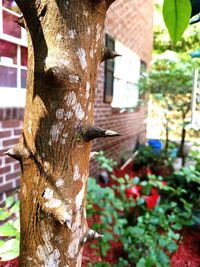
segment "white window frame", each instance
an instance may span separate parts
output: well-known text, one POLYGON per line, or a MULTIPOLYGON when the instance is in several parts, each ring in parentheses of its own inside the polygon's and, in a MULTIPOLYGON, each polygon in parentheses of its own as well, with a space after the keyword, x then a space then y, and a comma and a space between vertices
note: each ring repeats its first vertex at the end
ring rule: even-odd
POLYGON ((113 99, 111 105, 114 108, 132 108, 137 106, 139 98, 139 90, 137 85, 140 75, 140 57, 130 49, 118 41, 115 41, 115 49, 119 55, 123 56, 115 58, 114 74, 114 78, 113 99))
POLYGON ((27 43, 26 32, 21 26, 21 38, 17 38, 4 33, 3 32, 3 11, 5 11, 19 18, 21 15, 7 8, 3 7, 3 5, 2 0, 0 0, 0 41, 2 40, 7 41, 13 43, 17 45, 17 64, 12 64, 1 62, 0 61, 0 66, 10 67, 18 69, 17 70, 17 86, 16 88, 4 87, 0 87, 0 108, 3 107, 24 107, 25 105, 26 92, 25 88, 21 88, 21 70, 27 70, 27 67, 21 65, 21 47, 27 47, 27 43))

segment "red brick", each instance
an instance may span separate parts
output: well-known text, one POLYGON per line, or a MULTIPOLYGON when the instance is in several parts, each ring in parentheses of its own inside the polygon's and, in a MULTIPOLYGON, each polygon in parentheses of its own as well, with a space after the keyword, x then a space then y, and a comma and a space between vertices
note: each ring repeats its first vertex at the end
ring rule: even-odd
POLYGON ((12 115, 12 119, 18 119, 17 115, 18 113, 18 109, 17 108, 13 108, 12 115))
POLYGON ((0 204, 2 202, 3 198, 3 194, 0 194, 0 204))
POLYGON ((7 121, 3 121, 2 124, 2 128, 10 128, 19 127, 20 125, 20 121, 18 120, 5 120, 7 121))
POLYGON ((22 108, 20 109, 18 109, 18 119, 19 119, 23 120, 24 116, 24 109, 22 108))
POLYGON ((21 135, 22 129, 14 129, 14 135, 21 135))
POLYGON ((10 196, 15 196, 16 194, 16 189, 14 188, 6 192, 6 198, 10 196))
POLYGON ((12 108, 6 108, 5 113, 5 117, 7 120, 12 119, 12 108))
POLYGON ((8 146, 7 147, 13 145, 17 143, 18 143, 19 138, 13 138, 15 139, 4 140, 3 142, 3 146, 6 146, 4 147, 8 146))
POLYGON ((16 182, 16 186, 17 188, 20 184, 20 178, 16 179, 15 184, 16 182))
POLYGON ((18 163, 14 164, 14 170, 17 171, 15 170, 20 170, 20 165, 21 164, 18 163))
POLYGON ((22 172, 19 171, 9 174, 6 175, 6 181, 12 180, 17 178, 22 174, 20 173, 22 172))
POLYGON ((12 188, 13 190, 13 184, 14 183, 11 182, 7 183, 3 185, 0 186, 0 193, 10 191, 12 188))
POLYGON ((16 160, 8 156, 6 156, 5 161, 6 164, 17 162, 16 160))
POLYGON ((0 109, 0 119, 1 121, 4 117, 4 109, 0 109))
POLYGON ((0 174, 8 173, 11 169, 11 167, 10 166, 6 166, 1 168, 0 169, 0 174))
POLYGON ((0 156, 4 156, 4 153, 9 149, 4 148, 6 149, 0 149, 0 156))
POLYGON ((0 131, 0 138, 10 137, 12 133, 10 132, 12 131, 0 131))

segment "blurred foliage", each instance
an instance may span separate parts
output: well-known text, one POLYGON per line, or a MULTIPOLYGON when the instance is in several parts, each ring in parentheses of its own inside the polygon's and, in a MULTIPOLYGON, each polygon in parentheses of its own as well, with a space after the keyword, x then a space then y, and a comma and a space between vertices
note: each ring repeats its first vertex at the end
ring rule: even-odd
POLYGON ((99 155, 95 157, 98 159, 98 165, 99 169, 103 169, 109 172, 112 172, 113 171, 113 167, 117 165, 117 161, 116 163, 113 159, 105 157, 104 153, 103 151, 99 151, 98 154, 99 155))
MULTIPOLYGON (((112 266, 105 260, 108 254, 113 242, 121 243, 124 253, 120 253, 118 261, 114 266, 117 267, 128 266, 169 267, 170 257, 177 249, 184 227, 192 225, 197 222, 197 217, 194 216, 194 211, 200 210, 197 204, 200 191, 199 181, 193 171, 190 167, 182 170, 178 173, 174 173, 166 179, 160 176, 151 175, 147 175, 146 180, 141 180, 140 177, 131 177, 128 173, 117 177, 114 172, 111 176, 113 182, 111 187, 102 188, 96 182, 95 178, 89 178, 87 200, 87 215, 94 224, 92 228, 105 236, 97 242, 91 244, 91 248, 95 250, 102 261, 95 263, 88 263, 88 267, 93 266, 97 267, 112 266), (196 187, 195 193, 187 190, 193 183, 196 187), (153 189, 156 193, 156 198, 152 195, 153 189), (183 178, 177 183, 178 176, 183 178), (149 201, 152 201, 149 207, 149 201)), ((149 151, 142 154, 148 157, 149 151)))
MULTIPOLYGON (((172 164, 174 160, 177 156, 177 152, 178 150, 177 145, 172 142, 169 142, 168 149, 162 149, 159 153, 155 151, 152 147, 146 144, 144 144, 140 145, 137 151, 137 155, 134 158, 133 170, 136 171, 142 170, 145 165, 147 171, 149 168, 149 170, 156 174, 157 173, 162 169, 166 172, 166 170, 168 174, 172 168, 172 164)), ((141 174, 141 180, 143 177, 141 172, 141 174)), ((146 175, 143 176, 146 177, 146 175)))
POLYGON ((199 28, 198 24, 196 25, 189 26, 184 35, 176 44, 173 44, 168 34, 167 33, 166 29, 159 24, 154 26, 154 54, 161 54, 165 52, 166 50, 170 50, 176 52, 180 54, 183 53, 188 55, 193 51, 199 49, 200 36, 199 33, 199 28))
MULTIPOLYGON (((180 152, 183 150, 184 143, 186 136, 186 129, 187 124, 191 122, 191 107, 192 89, 192 85, 193 81, 192 76, 194 65, 193 61, 187 56, 181 55, 181 56, 176 53, 167 50, 164 54, 158 55, 155 58, 152 66, 152 70, 147 74, 142 76, 139 82, 139 86, 141 94, 149 94, 152 96, 153 102, 155 106, 154 110, 156 110, 156 106, 160 108, 163 112, 155 115, 161 117, 165 128, 166 134, 166 139, 170 133, 175 136, 181 138, 180 152)), ((150 118, 154 114, 149 114, 150 118)))
MULTIPOLYGON (((113 170, 111 175, 112 181, 111 187, 100 187, 94 178, 89 178, 88 182, 87 205, 87 215, 94 230, 104 235, 98 242, 91 243, 91 247, 101 259, 101 262, 92 263, 88 263, 88 266, 101 267, 108 267, 112 266, 116 267, 133 266, 134 263, 137 267, 143 266, 147 266, 151 267, 156 266, 165 267, 169 266, 170 257, 177 249, 184 227, 193 225, 199 223, 198 215, 200 211, 199 201, 200 185, 199 177, 200 175, 200 158, 197 151, 192 151, 189 158, 194 160, 196 165, 192 167, 182 168, 179 172, 173 173, 169 176, 164 178, 153 174, 147 174, 146 179, 142 180, 140 177, 132 176, 128 173, 117 176, 113 167, 113 160, 106 158, 103 152, 100 153, 99 158, 100 165, 108 170, 113 170), (106 259, 113 242, 120 243, 121 249, 118 261, 115 265, 111 265, 106 259), (110 162, 110 169, 108 166, 110 162)), ((11 196, 6 201, 5 207, 0 209, 0 220, 1 224, 0 233, 1 238, 0 245, 0 255, 4 261, 17 257, 19 254, 19 233, 20 229, 19 220, 19 201, 15 202, 11 196)), ((142 156, 149 158, 149 151, 142 156)))
POLYGON ((152 65, 152 69, 142 77, 139 82, 139 88, 142 93, 146 93, 146 92, 157 95, 160 95, 164 97, 168 97, 172 102, 176 102, 174 98, 178 101, 177 106, 182 105, 182 101, 179 105, 178 95, 183 96, 188 93, 191 94, 192 82, 192 76, 194 65, 193 61, 189 57, 181 56, 174 52, 170 51, 166 51, 166 52, 160 55, 155 56, 152 65))
POLYGON ((20 228, 19 207, 19 201, 14 201, 14 197, 10 197, 6 199, 5 206, 1 208, 0 209, 0 260, 2 261, 6 261, 10 260, 19 256, 19 248, 20 232, 20 228))

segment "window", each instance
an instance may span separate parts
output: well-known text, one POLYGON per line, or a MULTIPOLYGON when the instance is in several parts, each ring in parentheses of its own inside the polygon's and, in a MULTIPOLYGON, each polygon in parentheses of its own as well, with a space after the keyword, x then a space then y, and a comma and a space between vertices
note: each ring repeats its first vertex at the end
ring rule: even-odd
POLYGON ((141 76, 145 73, 147 69, 147 65, 146 62, 145 63, 142 59, 140 62, 140 76, 141 76))
POLYGON ((110 35, 106 35, 106 47, 116 51, 119 54, 123 56, 117 57, 113 60, 107 60, 105 64, 105 76, 104 99, 104 103, 111 103, 111 106, 115 108, 129 108, 134 107, 138 104, 139 92, 137 85, 140 76, 140 72, 145 70, 146 66, 145 62, 141 61, 139 57, 131 50, 119 42, 114 40, 110 35))
MULTIPOLYGON (((104 93, 104 102, 106 103, 110 103, 112 102, 113 94, 113 90, 114 72, 114 59, 110 59, 105 62, 105 76, 104 93)), ((106 34, 106 47, 112 50, 115 50, 115 42, 113 38, 110 35, 106 34)))
POLYGON ((27 43, 25 29, 19 26, 16 22, 21 15, 21 13, 14 0, 0 0, 0 107, 19 106, 24 106, 25 102, 25 90, 26 86, 27 64, 27 43))
POLYGON ((14 37, 17 38, 21 38, 21 30, 19 26, 15 21, 16 21, 17 17, 15 16, 11 13, 4 10, 2 10, 3 20, 3 27, 2 29, 3 33, 14 37), (14 21, 15 23, 15 24, 13 23, 14 21))
POLYGON ((3 0, 2 3, 3 3, 3 7, 7 8, 16 13, 21 14, 21 13, 15 1, 13 0, 3 0))
POLYGON ((25 45, 26 45, 26 30, 21 27, 16 22, 22 14, 21 13, 14 0, 0 0, 0 35, 1 39, 2 39, 20 44, 25 45))
POLYGON ((18 88, 18 89, 27 87, 26 86, 26 78, 27 52, 27 48, 14 44, 10 42, 6 41, 0 39, 0 87, 5 87, 18 88))

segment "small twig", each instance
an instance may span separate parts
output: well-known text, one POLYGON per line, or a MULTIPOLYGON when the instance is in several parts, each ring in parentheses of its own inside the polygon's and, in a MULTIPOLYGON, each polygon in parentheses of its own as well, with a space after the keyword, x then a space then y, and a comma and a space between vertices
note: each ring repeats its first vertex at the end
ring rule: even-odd
POLYGON ((138 150, 124 163, 120 168, 120 170, 124 170, 128 164, 132 161, 133 161, 134 158, 138 155, 139 151, 138 150))

